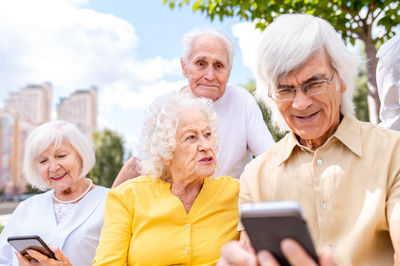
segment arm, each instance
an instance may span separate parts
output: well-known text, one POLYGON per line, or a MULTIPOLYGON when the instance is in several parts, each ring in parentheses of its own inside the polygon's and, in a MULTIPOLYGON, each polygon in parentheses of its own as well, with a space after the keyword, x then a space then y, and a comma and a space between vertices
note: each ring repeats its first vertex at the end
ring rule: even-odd
POLYGON ((396 222, 394 222, 390 223, 390 235, 392 242, 395 254, 394 255, 394 265, 398 266, 399 264, 400 266, 400 221, 396 222))
POLYGON ((99 241, 99 245, 96 251, 96 255, 92 265, 127 265, 128 252, 132 233, 132 225, 135 202, 128 190, 121 191, 120 187, 112 190, 107 194, 104 218, 104 222, 99 241))
POLYGON ((117 176, 113 183, 112 188, 114 188, 118 186, 120 184, 128 180, 136 177, 139 176, 139 172, 137 170, 137 160, 135 157, 131 157, 123 166, 117 176))
POLYGON ((246 110, 246 117, 247 139, 247 145, 250 151, 253 155, 257 156, 266 151, 268 147, 275 143, 275 142, 263 118, 262 113, 259 107, 254 98, 254 97, 250 96, 250 99, 248 99, 246 110))
POLYGON ((381 102, 380 117, 383 126, 391 128, 391 129, 400 130, 400 69, 398 66, 400 63, 400 38, 396 36, 397 39, 390 40, 381 47, 387 46, 390 47, 387 51, 379 51, 382 53, 379 53, 380 58, 378 62, 376 74, 378 94, 381 102))

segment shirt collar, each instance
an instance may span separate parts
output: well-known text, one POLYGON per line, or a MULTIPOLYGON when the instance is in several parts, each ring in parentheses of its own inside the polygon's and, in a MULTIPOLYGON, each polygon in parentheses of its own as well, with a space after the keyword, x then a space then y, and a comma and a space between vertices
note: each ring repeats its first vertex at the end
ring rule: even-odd
MULTIPOLYGON (((347 148, 357 155, 361 157, 362 155, 361 131, 360 127, 355 117, 345 115, 343 118, 336 131, 325 143, 325 144, 318 148, 319 149, 324 147, 334 139, 336 139, 343 143, 347 148)), ((311 149, 300 144, 297 139, 296 135, 291 131, 282 141, 286 142, 285 148, 281 152, 281 156, 279 156, 278 163, 280 165, 287 161, 291 155, 295 148, 300 149, 304 151, 313 152, 311 149)))

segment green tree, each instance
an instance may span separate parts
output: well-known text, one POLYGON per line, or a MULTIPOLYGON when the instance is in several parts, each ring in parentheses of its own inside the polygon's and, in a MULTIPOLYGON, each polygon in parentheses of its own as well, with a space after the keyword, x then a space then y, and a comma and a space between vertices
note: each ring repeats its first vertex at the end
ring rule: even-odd
POLYGON ((343 39, 350 43, 354 44, 357 39, 362 41, 365 45, 365 51, 367 59, 367 69, 368 101, 370 120, 375 123, 379 122, 379 112, 380 104, 376 86, 376 67, 377 63, 376 54, 376 46, 391 37, 395 35, 394 28, 400 23, 400 6, 399 1, 385 0, 355 0, 351 1, 343 0, 275 0, 271 1, 263 0, 193 0, 163 0, 163 4, 169 4, 170 8, 183 4, 192 5, 192 11, 200 11, 204 13, 212 20, 217 16, 222 21, 224 17, 230 17, 237 16, 244 20, 257 21, 256 26, 262 30, 278 15, 284 13, 306 13, 321 17, 327 20, 341 33, 343 39), (382 27, 382 33, 378 36, 373 36, 372 31, 377 25, 382 27))
POLYGON ((124 149, 123 144, 123 139, 119 134, 108 129, 103 130, 93 134, 93 140, 96 151, 96 161, 95 165, 92 170, 89 174, 89 176, 96 184, 101 185, 107 187, 111 187, 112 184, 123 164, 124 149))

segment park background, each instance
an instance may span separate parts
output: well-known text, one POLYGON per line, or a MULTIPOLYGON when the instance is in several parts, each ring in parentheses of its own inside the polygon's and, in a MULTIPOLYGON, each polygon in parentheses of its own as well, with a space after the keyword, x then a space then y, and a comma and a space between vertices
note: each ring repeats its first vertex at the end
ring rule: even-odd
MULTIPOLYGON (((16 0, 0 2, 0 78, 2 87, 0 91, 0 106, 10 93, 18 91, 27 84, 49 82, 53 84, 52 117, 59 99, 67 96, 77 89, 95 86, 99 89, 99 132, 92 136, 96 147, 97 164, 89 176, 98 184, 110 186, 124 160, 136 152, 136 146, 147 106, 156 97, 170 91, 180 89, 186 82, 181 73, 179 58, 182 52, 181 38, 184 34, 194 28, 214 28, 223 31, 234 41, 236 50, 230 82, 245 87, 252 93, 255 88, 254 77, 251 70, 255 49, 262 29, 280 13, 305 12, 323 17, 331 22, 339 31, 350 48, 364 58, 357 81, 357 91, 354 99, 357 106, 356 115, 360 120, 377 122, 376 89, 374 69, 376 65, 375 54, 380 45, 399 30, 400 13, 398 2, 380 1, 273 1, 250 0, 244 1, 213 0, 208 1, 168 0, 133 1, 123 0, 16 0)), ((276 140, 283 135, 270 127, 276 140)), ((267 124, 269 116, 267 110, 261 106, 267 124)), ((28 193, 37 192, 29 188, 28 193)))

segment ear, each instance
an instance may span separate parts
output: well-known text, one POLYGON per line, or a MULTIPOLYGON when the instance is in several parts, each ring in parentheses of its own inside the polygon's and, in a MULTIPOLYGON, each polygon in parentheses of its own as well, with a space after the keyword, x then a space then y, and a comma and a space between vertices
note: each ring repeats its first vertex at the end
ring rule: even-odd
POLYGON ((339 87, 340 85, 339 91, 340 93, 344 93, 346 90, 347 89, 342 79, 340 77, 339 82, 339 87))
POLYGON ((186 70, 186 65, 182 57, 181 57, 180 61, 181 63, 181 67, 183 76, 186 78, 188 78, 188 74, 186 70))

